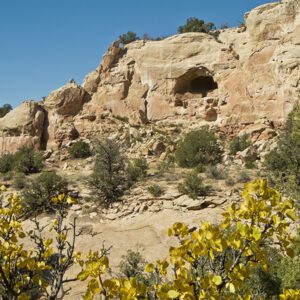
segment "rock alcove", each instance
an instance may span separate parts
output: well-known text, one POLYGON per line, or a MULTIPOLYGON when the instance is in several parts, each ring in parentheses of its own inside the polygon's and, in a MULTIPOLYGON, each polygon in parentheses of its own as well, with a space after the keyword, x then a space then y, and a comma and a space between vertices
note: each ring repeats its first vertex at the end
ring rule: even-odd
POLYGON ((175 106, 185 106, 184 101, 190 98, 201 98, 209 96, 209 94, 218 88, 218 84, 217 83, 206 68, 193 68, 189 70, 184 74, 177 79, 174 88, 174 94, 176 95, 175 106))

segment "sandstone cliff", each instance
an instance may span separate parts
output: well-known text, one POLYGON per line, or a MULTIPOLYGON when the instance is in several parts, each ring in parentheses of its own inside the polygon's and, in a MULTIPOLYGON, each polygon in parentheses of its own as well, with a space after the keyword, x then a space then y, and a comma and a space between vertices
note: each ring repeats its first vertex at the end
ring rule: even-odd
POLYGON ((166 120, 171 122, 181 120, 188 122, 192 120, 201 124, 207 123, 224 128, 232 127, 239 128, 257 123, 268 123, 276 126, 282 124, 293 105, 298 100, 300 89, 300 0, 286 0, 279 3, 271 3, 258 7, 245 15, 245 28, 223 29, 216 38, 210 35, 199 33, 189 33, 172 36, 161 41, 148 41, 142 40, 131 43, 123 48, 116 41, 107 51, 100 66, 94 71, 86 76, 82 87, 74 83, 70 83, 49 95, 44 103, 36 104, 32 102, 25 103, 11 112, 4 118, 0 120, 0 153, 7 150, 13 151, 22 144, 31 144, 39 148, 58 148, 69 141, 82 136, 89 136, 101 131, 109 116, 128 117, 131 124, 136 124, 166 120))

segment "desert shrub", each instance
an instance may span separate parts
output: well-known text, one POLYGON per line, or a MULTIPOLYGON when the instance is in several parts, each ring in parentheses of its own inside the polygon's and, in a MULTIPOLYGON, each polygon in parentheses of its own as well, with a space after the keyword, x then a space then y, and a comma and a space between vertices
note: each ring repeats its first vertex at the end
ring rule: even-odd
POLYGON ((200 164, 203 165, 207 165, 209 164, 214 165, 221 162, 222 156, 222 151, 219 145, 215 134, 206 127, 199 130, 189 132, 179 143, 176 150, 175 155, 176 160, 180 167, 184 167, 191 168, 195 167, 200 164))
POLYGON ((160 186, 156 184, 152 184, 154 185, 150 185, 147 189, 150 194, 155 197, 159 197, 160 196, 164 193, 164 189, 160 186))
POLYGON ((5 173, 9 172, 13 170, 14 159, 14 155, 10 154, 3 154, 0 158, 0 173, 5 173))
POLYGON ((187 195, 193 199, 197 199, 197 197, 202 196, 204 196, 208 194, 209 187, 205 185, 204 185, 202 177, 201 177, 194 171, 187 174, 186 175, 184 181, 181 183, 179 183, 178 188, 179 192, 187 195))
POLYGON ((143 282, 145 281, 145 272, 144 270, 147 262, 139 251, 128 250, 126 254, 127 255, 122 255, 122 259, 119 265, 119 273, 120 277, 130 278, 134 277, 138 279, 138 281, 143 282))
POLYGON ((235 183, 234 179, 231 177, 230 177, 225 180, 225 184, 228 186, 233 186, 235 183))
POLYGON ((127 171, 128 180, 129 184, 130 185, 138 180, 143 179, 147 176, 148 165, 147 161, 144 157, 142 158, 137 158, 128 164, 127 171))
POLYGON ((68 150, 71 157, 74 158, 86 158, 90 156, 91 155, 91 151, 90 146, 89 144, 81 140, 78 141, 77 141, 73 144, 72 144, 68 150))
POLYGON ((274 150, 270 151, 265 157, 265 168, 270 171, 276 180, 278 186, 286 193, 296 198, 299 198, 300 192, 300 119, 300 106, 298 103, 289 114, 284 129, 279 136, 277 146, 274 150))
POLYGON ((12 110, 12 106, 9 104, 4 104, 4 105, 0 107, 0 118, 4 117, 4 116, 12 110))
POLYGON ((239 172, 237 181, 241 183, 246 183, 250 181, 251 178, 250 177, 248 173, 249 172, 244 171, 240 171, 242 172, 239 172))
POLYGON ((36 179, 31 180, 27 186, 22 193, 22 200, 25 211, 28 214, 44 211, 52 211, 51 200, 56 195, 63 193, 67 193, 68 188, 68 184, 66 180, 54 171, 45 171, 35 178, 36 179))
POLYGON ((119 36, 119 38, 120 42, 124 45, 128 44, 139 39, 139 38, 135 32, 129 31, 128 32, 119 36))
POLYGON ((26 187, 27 180, 25 174, 23 173, 18 173, 16 174, 15 174, 13 183, 13 187, 17 189, 18 190, 20 190, 26 187))
POLYGON ((232 139, 229 145, 229 148, 230 154, 235 155, 237 152, 242 151, 249 147, 251 144, 251 142, 248 134, 245 134, 241 136, 237 136, 232 139))
POLYGON ((168 154, 166 158, 162 161, 158 163, 157 168, 157 170, 155 174, 158 177, 162 177, 166 172, 170 171, 170 169, 174 167, 174 163, 175 159, 173 155, 172 154, 168 154))
POLYGON ((18 172, 21 172, 27 174, 35 173, 40 172, 43 166, 43 164, 42 157, 40 153, 34 150, 34 148, 30 147, 25 147, 25 146, 21 148, 14 154, 14 170, 18 172))
POLYGON ((254 161, 246 161, 245 164, 245 168, 248 169, 255 169, 256 167, 256 165, 254 161))
POLYGON ((293 250, 294 254, 292 257, 289 257, 283 256, 280 262, 280 264, 276 264, 275 266, 277 275, 280 279, 281 281, 281 287, 283 288, 296 289, 300 289, 300 230, 298 226, 298 229, 297 234, 293 242, 291 249, 293 250))
POLYGON ((65 296, 60 293, 64 288, 65 283, 69 281, 66 274, 73 264, 77 264, 80 257, 75 251, 76 239, 78 235, 76 228, 76 219, 70 225, 66 222, 67 212, 67 208, 76 201, 67 195, 60 195, 54 199, 50 200, 57 208, 50 224, 41 225, 35 217, 32 221, 31 230, 25 230, 22 216, 23 212, 20 197, 16 194, 7 197, 5 209, 0 209, 0 260, 1 264, 0 269, 0 299, 6 300, 29 299, 61 299, 65 296), (24 238, 31 244, 28 248, 24 244, 24 238), (50 234, 53 238, 49 238, 50 234))
POLYGON ((227 175, 228 176, 227 172, 224 168, 220 166, 208 165, 207 167, 206 165, 205 171, 208 178, 220 180, 222 179, 226 179, 227 175))
POLYGON ((210 31, 215 29, 215 27, 214 23, 210 22, 206 23, 202 20, 197 18, 192 17, 187 19, 186 24, 182 25, 184 26, 179 26, 177 30, 178 33, 194 32, 198 32, 209 33, 210 31))
POLYGON ((120 147, 115 141, 108 139, 99 140, 99 139, 95 141, 94 149, 96 155, 96 159, 92 174, 91 175, 88 180, 88 184, 94 192, 101 204, 108 206, 112 203, 118 200, 118 199, 122 194, 127 185, 126 180, 125 171, 125 160, 123 156, 120 152, 120 147))

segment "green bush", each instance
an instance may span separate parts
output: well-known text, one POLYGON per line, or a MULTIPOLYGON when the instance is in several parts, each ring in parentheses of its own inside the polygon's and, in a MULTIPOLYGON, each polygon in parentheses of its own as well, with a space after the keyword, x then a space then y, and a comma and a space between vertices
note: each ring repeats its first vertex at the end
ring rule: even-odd
POLYGON ((124 278, 130 278, 135 277, 140 281, 144 282, 145 280, 145 275, 144 271, 146 264, 146 262, 140 252, 136 251, 128 250, 126 255, 122 255, 122 259, 119 265, 119 276, 124 278))
POLYGON ((139 39, 139 38, 135 32, 129 31, 128 32, 119 36, 119 38, 120 42, 124 45, 128 44, 139 39))
POLYGON ((187 19, 186 24, 185 24, 182 26, 178 27, 177 31, 178 33, 195 32, 209 33, 212 30, 216 29, 214 23, 210 22, 206 23, 202 20, 197 18, 191 17, 187 19))
POLYGON ((120 152, 120 148, 118 144, 114 141, 109 139, 105 139, 102 141, 96 139, 94 148, 96 155, 96 159, 92 174, 91 175, 88 180, 88 184, 94 192, 101 204, 108 206, 112 203, 118 200, 118 199, 122 194, 127 185, 126 180, 125 171, 125 160, 123 156, 120 152))
POLYGON ((270 171, 276 180, 280 188, 286 193, 296 199, 300 196, 300 123, 300 105, 297 104, 288 116, 284 129, 278 138, 277 148, 269 152, 265 157, 265 168, 270 171))
POLYGON ((81 140, 78 141, 77 141, 73 144, 72 144, 68 150, 71 157, 74 158, 86 158, 90 156, 91 155, 91 151, 90 146, 89 144, 81 140))
POLYGON ((195 167, 199 165, 214 165, 222 161, 222 151, 219 145, 215 134, 206 127, 199 130, 189 132, 179 143, 176 150, 175 158, 179 166, 184 167, 191 168, 195 167))
POLYGON ((251 140, 250 142, 249 135, 247 134, 245 134, 241 136, 237 136, 233 138, 229 145, 229 148, 230 154, 235 155, 237 152, 242 151, 249 147, 251 144, 251 140))
POLYGON ((18 173, 14 176, 13 187, 17 189, 17 190, 21 190, 25 188, 26 187, 26 183, 27 181, 26 177, 24 173, 18 173))
POLYGON ((238 176, 238 182, 242 183, 246 183, 250 181, 251 179, 249 175, 246 171, 241 171, 238 176))
POLYGON ((226 178, 228 175, 226 171, 223 167, 210 165, 208 166, 206 166, 205 171, 208 178, 220 180, 222 179, 226 179, 226 178))
POLYGON ((235 183, 234 179, 232 177, 228 177, 230 178, 227 178, 225 182, 227 186, 233 186, 235 183))
POLYGON ((157 170, 154 176, 161 177, 167 172, 171 170, 170 169, 174 167, 174 163, 175 159, 173 155, 172 154, 168 154, 165 160, 161 161, 157 166, 157 170))
POLYGON ((144 179, 147 175, 148 165, 147 161, 144 157, 142 158, 138 158, 129 163, 127 169, 127 173, 129 185, 130 185, 137 181, 138 180, 144 179))
POLYGON ((179 192, 187 195, 193 199, 197 199, 198 196, 206 196, 208 193, 209 187, 203 184, 203 179, 194 171, 189 173, 185 176, 184 182, 180 183, 179 182, 178 188, 179 192))
POLYGON ((10 154, 3 154, 0 158, 0 173, 5 173, 9 172, 13 170, 14 160, 14 155, 10 154))
POLYGON ((1 107, 0 108, 0 118, 4 117, 4 116, 12 110, 12 106, 9 104, 5 104, 1 107))
POLYGON ((29 214, 44 211, 52 211, 51 203, 50 200, 55 196, 61 193, 67 193, 68 189, 68 184, 66 180, 54 171, 47 171, 42 173, 37 177, 29 182, 28 186, 26 188, 22 193, 22 199, 25 212, 29 214))
POLYGON ((34 150, 34 148, 30 147, 25 147, 25 146, 21 148, 14 154, 14 170, 18 172, 21 172, 25 174, 28 174, 40 172, 43 166, 43 163, 41 154, 34 150))
POLYGON ((152 184, 154 185, 150 185, 147 189, 149 193, 151 193, 152 196, 157 197, 161 196, 164 193, 164 189, 158 185, 156 184, 152 184))

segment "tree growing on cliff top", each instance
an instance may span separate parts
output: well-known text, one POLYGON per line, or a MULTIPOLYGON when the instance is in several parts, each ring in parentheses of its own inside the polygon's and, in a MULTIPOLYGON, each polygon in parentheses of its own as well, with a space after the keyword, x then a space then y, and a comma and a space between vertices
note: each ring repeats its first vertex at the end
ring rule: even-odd
POLYGON ((194 17, 191 17, 187 19, 186 24, 183 25, 178 27, 177 31, 178 33, 197 32, 208 33, 212 30, 216 29, 215 25, 211 22, 205 23, 205 21, 194 17))
POLYGON ((0 118, 4 117, 5 115, 13 109, 11 105, 9 104, 5 104, 1 107, 0 108, 0 118))
POLYGON ((128 32, 119 36, 119 38, 120 42, 124 45, 128 44, 139 39, 139 38, 135 32, 129 31, 128 32))

